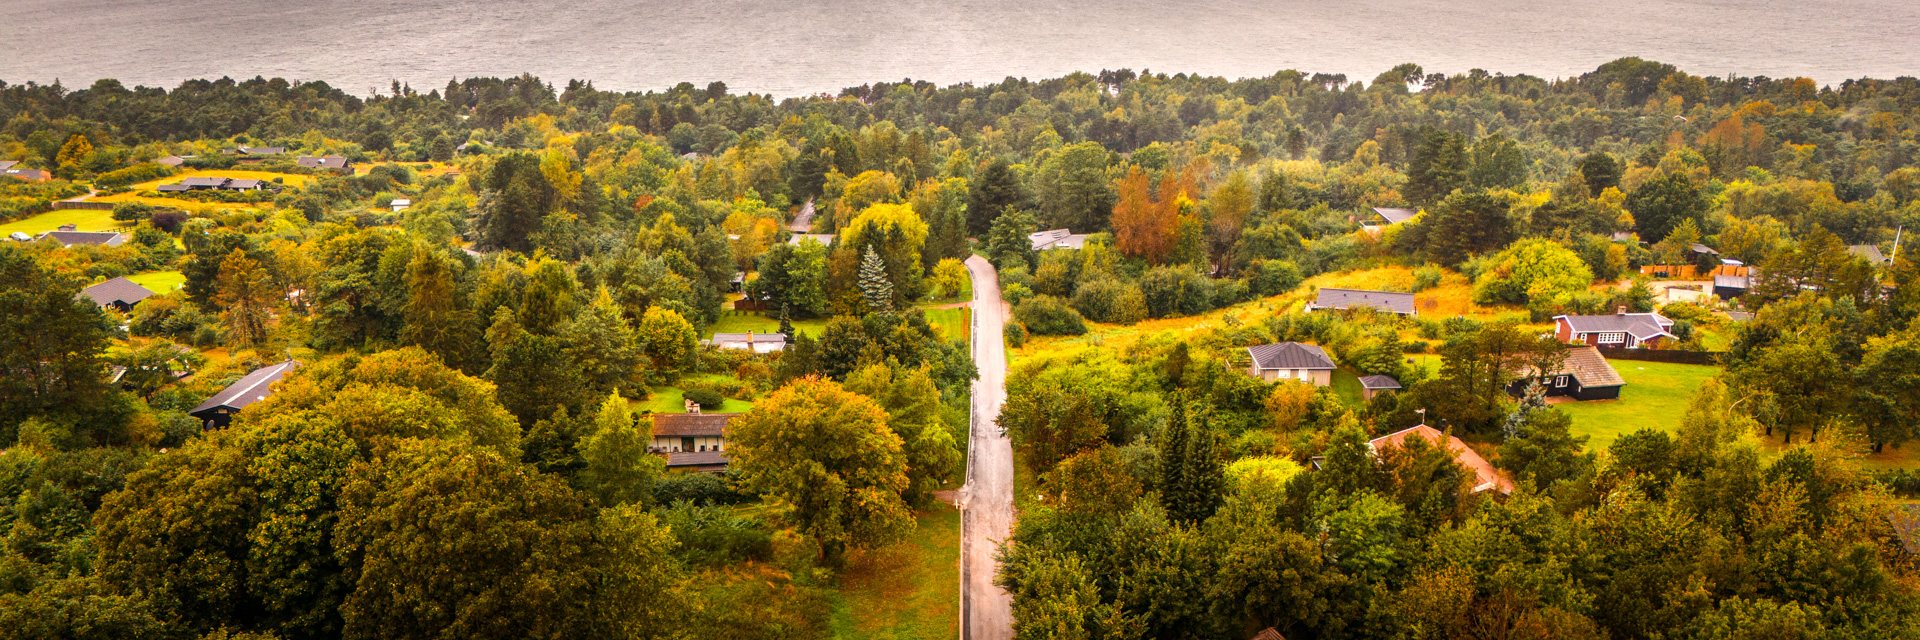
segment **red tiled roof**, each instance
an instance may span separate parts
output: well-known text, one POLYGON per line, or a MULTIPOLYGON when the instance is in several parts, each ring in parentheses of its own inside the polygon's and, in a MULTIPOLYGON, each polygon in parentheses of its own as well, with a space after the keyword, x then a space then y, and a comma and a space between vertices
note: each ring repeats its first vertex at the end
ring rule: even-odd
POLYGON ((1376 450, 1387 447, 1401 447, 1403 442, 1409 435, 1417 434, 1436 446, 1444 443, 1447 449, 1453 453, 1456 461, 1471 470, 1476 476, 1475 492, 1493 489, 1509 494, 1514 489, 1512 482, 1500 474, 1490 463, 1475 452, 1462 441, 1426 425, 1422 424, 1417 426, 1374 439, 1369 442, 1370 447, 1376 450))

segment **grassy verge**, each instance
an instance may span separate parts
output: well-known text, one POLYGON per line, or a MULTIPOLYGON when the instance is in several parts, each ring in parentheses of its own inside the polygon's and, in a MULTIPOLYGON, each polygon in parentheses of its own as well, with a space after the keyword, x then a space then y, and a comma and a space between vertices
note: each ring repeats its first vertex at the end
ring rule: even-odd
POLYGON ((128 276, 129 280, 146 288, 158 294, 163 294, 171 291, 182 285, 185 280, 184 275, 178 271, 155 271, 128 276))
POLYGON ((967 340, 969 328, 968 323, 970 310, 961 308, 953 308, 943 309, 929 308, 924 310, 929 323, 949 341, 958 340, 967 340))
POLYGON ((1572 416, 1574 435, 1590 437, 1588 449, 1605 449, 1620 436, 1645 428, 1674 432, 1680 424, 1691 396, 1704 381, 1720 372, 1722 367, 1615 360, 1610 363, 1627 383, 1622 389, 1618 400, 1608 401, 1571 402, 1554 405, 1572 416))
POLYGON ((1338 368, 1332 374, 1331 385, 1339 398, 1349 406, 1357 408, 1365 406, 1363 387, 1356 373, 1346 368, 1338 368))
POLYGON ((851 553, 848 570, 841 576, 841 588, 836 597, 831 627, 833 637, 884 640, 950 639, 957 637, 958 615, 960 512, 942 503, 931 510, 917 515, 917 527, 907 540, 884 548, 851 553))
POLYGON ((63 209, 48 212, 0 225, 0 237, 16 232, 21 232, 32 235, 55 230, 66 224, 73 224, 81 231, 95 231, 110 230, 122 224, 112 219, 110 210, 63 209))

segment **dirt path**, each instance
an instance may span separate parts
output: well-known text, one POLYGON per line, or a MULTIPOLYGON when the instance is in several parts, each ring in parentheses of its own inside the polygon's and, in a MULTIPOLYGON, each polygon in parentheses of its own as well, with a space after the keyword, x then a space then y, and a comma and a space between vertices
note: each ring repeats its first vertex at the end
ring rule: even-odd
POLYGON ((1011 596, 992 583, 998 570, 994 557, 999 542, 1009 537, 1013 520, 1013 457, 1009 440, 1002 436, 995 422, 1005 398, 1006 359, 1003 340, 1005 316, 995 270, 985 259, 975 255, 965 262, 973 278, 974 298, 973 357, 980 373, 973 387, 967 482, 961 493, 962 517, 962 565, 961 622, 962 640, 1005 640, 1012 637, 1011 596))

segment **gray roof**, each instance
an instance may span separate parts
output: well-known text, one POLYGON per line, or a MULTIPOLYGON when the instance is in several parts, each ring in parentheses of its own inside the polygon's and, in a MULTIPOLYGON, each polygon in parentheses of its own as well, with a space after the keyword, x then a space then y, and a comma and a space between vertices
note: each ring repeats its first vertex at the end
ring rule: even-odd
POLYGON ((1058 248, 1067 248, 1078 249, 1084 247, 1086 235, 1082 234, 1073 234, 1067 229, 1054 229, 1028 234, 1032 250, 1037 251, 1058 248))
POLYGON ((1390 292, 1328 288, 1320 288, 1313 306, 1317 308, 1346 309, 1363 306, 1400 314, 1415 314, 1415 294, 1390 292))
POLYGON ((155 190, 161 192, 179 192, 190 191, 192 187, 182 184, 165 184, 157 186, 155 190))
POLYGON ((1753 314, 1748 312, 1734 311, 1730 311, 1726 313, 1730 320, 1737 322, 1744 322, 1749 321, 1753 318, 1753 314))
POLYGON ((1703 244, 1697 243, 1690 244, 1690 250, 1695 253, 1715 255, 1719 255, 1718 251, 1703 244))
POLYGON ((1744 289, 1749 288, 1749 276, 1716 275, 1714 278, 1713 286, 1717 288, 1727 288, 1744 289))
POLYGON ((116 302, 134 304, 156 294, 152 291, 124 277, 117 277, 110 280, 87 287, 81 291, 80 295, 90 298, 97 304, 103 306, 116 302))
POLYGON ((1624 332, 1642 340, 1661 335, 1670 335, 1665 330, 1674 323, 1657 313, 1617 313, 1610 315, 1569 315, 1557 316, 1555 320, 1566 319, 1572 330, 1577 333, 1603 333, 1624 332))
POLYGON ((226 185, 230 180, 229 178, 213 176, 196 176, 182 179, 179 184, 185 185, 191 187, 220 187, 226 185))
POLYGON ((1280 369, 1333 369, 1337 367, 1319 346, 1295 342, 1281 343, 1252 346, 1247 348, 1256 368, 1261 370, 1280 369))
POLYGON ((195 415, 223 407, 234 410, 238 410, 266 397, 271 394, 271 385, 281 379, 287 373, 301 365, 298 361, 289 360, 280 363, 257 369, 195 407, 189 414, 195 415))
POLYGON ((0 170, 5 170, 10 168, 18 164, 18 161, 12 160, 0 160, 0 170))
MULTIPOLYGON (((1556 375, 1569 374, 1579 381, 1582 387, 1600 387, 1623 386, 1626 382, 1599 352, 1597 348, 1592 346, 1569 346, 1566 357, 1559 369, 1547 375, 1556 375)), ((1530 367, 1522 371, 1522 375, 1531 374, 1530 367)))
POLYGON ((277 155, 285 153, 286 147, 259 147, 239 146, 238 150, 244 153, 252 155, 277 155))
POLYGON ((170 155, 156 159, 155 162, 162 165, 176 167, 183 165, 185 159, 179 156, 170 155))
POLYGON ((69 246, 77 244, 100 244, 112 247, 117 247, 124 243, 125 238, 122 234, 115 232, 52 231, 44 233, 42 237, 49 237, 69 246))
POLYGON ((1386 220, 1388 224, 1396 224, 1404 222, 1416 216, 1418 212, 1414 209, 1396 208, 1383 208, 1378 207, 1371 209, 1382 218, 1386 220))
POLYGON ((335 169, 346 168, 348 164, 347 159, 339 155, 317 156, 309 156, 303 155, 296 158, 296 164, 305 167, 335 169))
POLYGON ((249 189, 255 189, 264 185, 266 181, 255 179, 232 179, 225 184, 223 188, 240 190, 249 189))
POLYGON ((1402 385, 1397 380, 1390 376, 1382 375, 1359 376, 1359 380, 1364 389, 1374 390, 1397 389, 1401 389, 1402 385))
POLYGON ((5 169, 0 169, 0 175, 32 181, 38 181, 46 178, 47 174, 43 171, 33 169, 17 168, 9 168, 5 169))
POLYGON ((1880 249, 1878 245, 1850 245, 1849 252, 1875 263, 1884 263, 1889 260, 1880 249))

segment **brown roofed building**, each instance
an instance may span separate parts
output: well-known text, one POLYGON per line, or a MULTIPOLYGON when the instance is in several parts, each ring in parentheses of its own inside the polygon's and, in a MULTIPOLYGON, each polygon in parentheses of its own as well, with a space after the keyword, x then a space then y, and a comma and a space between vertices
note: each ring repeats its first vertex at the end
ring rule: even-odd
POLYGON ((1491 464, 1460 440, 1426 425, 1422 424, 1414 427, 1380 437, 1369 441, 1369 448, 1376 452, 1383 448, 1400 448, 1409 436, 1418 436, 1437 446, 1443 446, 1454 455, 1455 461, 1466 468, 1475 475, 1473 492, 1478 493, 1493 490, 1506 494, 1512 492, 1514 485, 1497 471, 1491 464))
POLYGON ((729 420, 740 414, 712 413, 702 413, 692 411, 685 413, 653 413, 653 440, 650 449, 658 453, 686 453, 716 451, 724 451, 726 431, 729 420))
POLYGON ((666 466, 669 471, 680 471, 706 473, 721 473, 726 471, 731 459, 726 454, 718 451, 706 452, 681 452, 668 454, 666 466))

